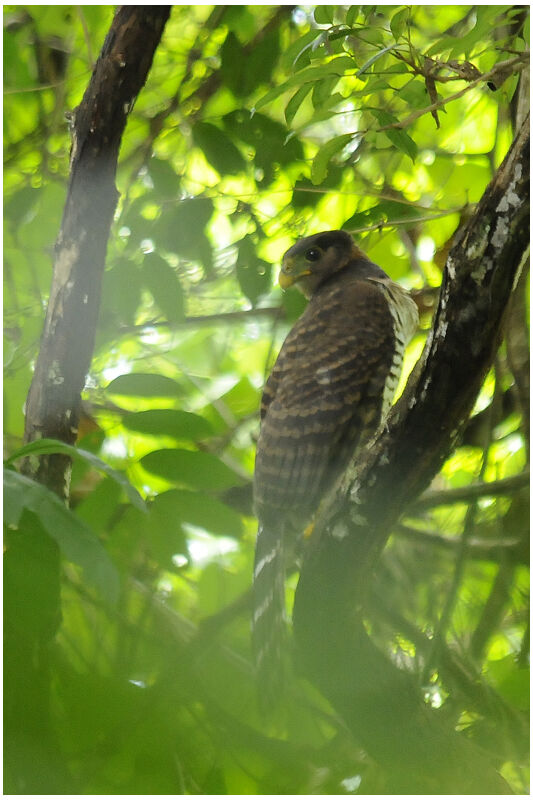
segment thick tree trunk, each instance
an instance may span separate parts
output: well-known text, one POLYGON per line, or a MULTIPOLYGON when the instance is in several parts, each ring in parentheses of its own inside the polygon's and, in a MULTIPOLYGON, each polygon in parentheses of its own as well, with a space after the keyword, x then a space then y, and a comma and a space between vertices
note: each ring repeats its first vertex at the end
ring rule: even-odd
POLYGON ((320 688, 368 751, 389 773, 391 793, 505 793, 509 789, 486 757, 425 705, 413 678, 400 670, 374 646, 364 627, 365 595, 374 565, 385 544, 394 522, 442 466, 469 414, 499 342, 503 317, 529 244, 529 117, 479 204, 477 211, 448 257, 434 323, 422 357, 399 404, 394 408, 387 428, 368 452, 364 461, 351 469, 340 491, 316 524, 313 539, 303 566, 295 600, 294 627, 303 672, 320 688))
MULTIPOLYGON (((170 10, 170 6, 121 6, 116 14, 82 101, 72 116, 72 133, 71 173, 61 228, 56 244, 53 278, 40 350, 27 401, 25 441, 46 437, 73 443, 76 438, 80 407, 80 397, 92 357, 107 243, 118 196, 115 186, 115 178, 119 148, 128 115, 145 81, 170 10)), ((69 458, 61 455, 50 455, 26 460, 25 472, 64 497, 68 497, 69 458)))

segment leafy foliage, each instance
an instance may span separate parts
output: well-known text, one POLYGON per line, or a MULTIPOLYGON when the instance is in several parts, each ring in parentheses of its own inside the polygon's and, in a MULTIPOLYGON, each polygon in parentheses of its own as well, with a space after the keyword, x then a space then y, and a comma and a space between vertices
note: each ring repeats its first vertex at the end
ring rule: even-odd
MULTIPOLYGON (((36 792, 170 794, 379 793, 384 785, 379 766, 359 750, 329 706, 303 681, 288 688, 285 719, 266 722, 258 716, 250 664, 248 605, 255 531, 250 488, 261 388, 284 334, 303 308, 303 299, 278 291, 272 266, 298 236, 336 227, 352 231, 370 257, 406 286, 434 297, 453 236, 480 198, 512 141, 515 94, 528 40, 526 6, 176 6, 124 136, 118 175, 120 202, 109 245, 94 358, 84 394, 84 410, 71 485, 71 511, 45 489, 12 470, 20 458, 71 450, 62 444, 42 441, 22 450, 24 404, 38 347, 50 280, 50 260, 61 219, 68 175, 69 133, 63 115, 80 101, 114 11, 108 6, 5 6, 5 441, 12 464, 6 471, 6 614, 8 637, 51 637, 49 717, 54 736, 39 739, 27 779, 36 792), (62 560, 61 623, 52 615, 58 547, 62 560), (62 770, 50 768, 52 747, 62 770)), ((497 357, 461 441, 432 486, 450 492, 450 501, 415 506, 397 527, 375 577, 368 623, 380 648, 418 675, 429 704, 442 708, 470 738, 488 750, 516 792, 527 787, 527 503, 523 481, 512 490, 454 498, 453 489, 520 476, 528 463, 526 285, 522 280, 497 357)), ((406 373, 414 366, 430 325, 430 305, 406 357, 406 373)), ((6 791, 17 790, 18 739, 6 775, 6 791)), ((17 685, 17 662, 8 659, 6 674, 17 685)))

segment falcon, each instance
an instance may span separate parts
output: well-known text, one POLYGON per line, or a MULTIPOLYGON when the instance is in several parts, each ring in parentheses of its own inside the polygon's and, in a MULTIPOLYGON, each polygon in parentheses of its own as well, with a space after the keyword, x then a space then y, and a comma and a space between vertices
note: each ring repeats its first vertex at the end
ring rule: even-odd
POLYGON ((381 428, 392 402, 400 375, 404 350, 418 324, 418 309, 406 290, 394 282, 356 246, 350 234, 344 231, 327 231, 304 238, 291 247, 283 257, 279 284, 284 290, 294 284, 310 301, 285 340, 264 389, 261 405, 261 422, 256 454, 254 481, 254 503, 259 525, 255 551, 252 636, 259 689, 280 685, 285 635, 285 572, 297 542, 324 497, 343 474, 356 452, 381 428))

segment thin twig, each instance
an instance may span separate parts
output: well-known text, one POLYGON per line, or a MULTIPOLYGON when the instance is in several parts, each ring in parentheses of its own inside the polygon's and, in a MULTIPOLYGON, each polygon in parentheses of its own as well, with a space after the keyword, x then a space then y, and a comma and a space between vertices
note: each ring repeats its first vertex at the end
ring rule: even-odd
POLYGON ((513 476, 490 482, 478 483, 454 489, 440 491, 436 490, 424 493, 410 508, 417 510, 442 505, 449 505, 461 502, 467 502, 481 497, 505 495, 519 490, 529 485, 530 477, 529 470, 513 476))

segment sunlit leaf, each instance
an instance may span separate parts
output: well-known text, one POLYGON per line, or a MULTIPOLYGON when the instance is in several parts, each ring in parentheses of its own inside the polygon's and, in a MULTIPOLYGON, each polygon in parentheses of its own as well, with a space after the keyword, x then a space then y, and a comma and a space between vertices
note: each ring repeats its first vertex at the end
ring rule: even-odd
POLYGON ((210 453, 199 451, 179 449, 161 449, 149 453, 140 459, 140 462, 145 469, 170 481, 186 486, 215 491, 239 484, 242 480, 238 475, 219 459, 210 453))
POLYGON ((181 395, 183 391, 180 385, 172 379, 164 375, 143 373, 130 373, 121 375, 111 381, 106 388, 106 392, 113 395, 118 395, 144 397, 176 397, 181 395))
POLYGON ((299 88, 289 101, 285 109, 285 118, 288 126, 290 126, 303 101, 312 88, 312 84, 305 84, 299 88))
POLYGON ((342 77, 346 72, 355 68, 355 62, 348 56, 338 56, 322 66, 313 66, 307 67, 299 71, 283 84, 270 91, 256 103, 255 109, 258 110, 271 102, 289 89, 299 86, 305 83, 312 82, 334 74, 342 77))
POLYGON ((129 430, 154 436, 170 436, 180 439, 189 439, 194 442, 212 435, 212 428, 208 421, 196 414, 176 409, 150 409, 143 411, 129 413, 122 418, 123 425, 129 430))
POLYGON ((314 10, 314 19, 317 24, 332 24, 335 10, 335 6, 316 6, 314 10))

